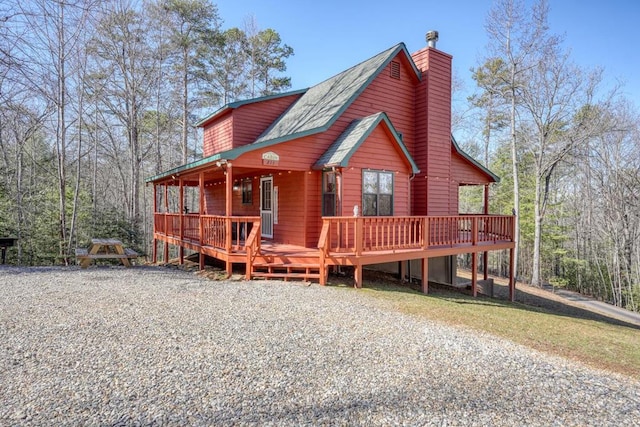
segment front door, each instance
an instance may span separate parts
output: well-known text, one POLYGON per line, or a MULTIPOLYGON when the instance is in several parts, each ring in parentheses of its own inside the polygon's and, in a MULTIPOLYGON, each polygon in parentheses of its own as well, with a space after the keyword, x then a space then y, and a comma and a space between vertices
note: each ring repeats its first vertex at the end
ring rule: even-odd
POLYGON ((260 200, 261 230, 262 237, 273 238, 273 177, 261 177, 260 194, 260 200))

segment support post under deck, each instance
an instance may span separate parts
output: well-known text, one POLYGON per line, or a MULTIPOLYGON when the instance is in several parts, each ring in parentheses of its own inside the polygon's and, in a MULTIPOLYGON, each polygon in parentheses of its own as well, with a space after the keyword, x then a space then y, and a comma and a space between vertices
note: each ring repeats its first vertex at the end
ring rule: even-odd
POLYGON ((428 294, 428 257, 427 259, 426 257, 421 259, 422 279, 422 291, 424 294, 428 294))

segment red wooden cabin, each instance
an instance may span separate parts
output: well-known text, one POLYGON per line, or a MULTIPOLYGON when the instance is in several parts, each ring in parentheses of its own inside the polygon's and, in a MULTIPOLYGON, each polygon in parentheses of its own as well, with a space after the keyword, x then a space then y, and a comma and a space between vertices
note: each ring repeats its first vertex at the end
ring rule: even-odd
MULTIPOLYGON (((354 266, 355 286, 362 286, 362 266, 392 263, 404 277, 409 269, 421 279, 426 293, 429 279, 454 283, 456 254, 472 253, 472 264, 477 266, 477 256, 495 250, 513 249, 514 217, 488 214, 488 186, 498 178, 462 151, 451 137, 451 56, 430 45, 412 54, 401 43, 311 88, 228 104, 200 122, 204 130, 204 157, 198 161, 181 166, 146 180, 154 184, 154 263, 159 242, 164 242, 164 259, 168 259, 168 245, 178 245, 181 262, 184 248, 200 253, 200 265, 204 267, 204 254, 224 261, 229 274, 233 264, 246 264, 246 278, 265 277, 317 279, 324 285, 331 266, 354 266), (480 185, 485 187, 484 215, 461 215, 458 211, 458 186, 480 185)), ((472 288, 476 294, 476 277, 473 273, 472 288)), ((511 265, 511 294, 513 298, 513 269, 511 265)))

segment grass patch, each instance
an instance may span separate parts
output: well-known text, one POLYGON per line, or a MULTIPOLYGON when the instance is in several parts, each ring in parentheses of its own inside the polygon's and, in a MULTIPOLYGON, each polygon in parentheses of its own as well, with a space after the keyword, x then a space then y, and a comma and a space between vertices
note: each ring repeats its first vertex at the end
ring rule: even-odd
POLYGON ((430 291, 430 295, 425 295, 408 287, 376 282, 365 282, 362 292, 373 297, 386 302, 397 311, 415 316, 492 334, 546 353, 572 359, 593 367, 626 375, 640 380, 640 328, 607 321, 597 314, 582 313, 574 307, 567 307, 566 311, 554 301, 553 309, 516 302, 512 303, 507 301, 479 296, 475 298, 459 293, 443 290, 430 291))

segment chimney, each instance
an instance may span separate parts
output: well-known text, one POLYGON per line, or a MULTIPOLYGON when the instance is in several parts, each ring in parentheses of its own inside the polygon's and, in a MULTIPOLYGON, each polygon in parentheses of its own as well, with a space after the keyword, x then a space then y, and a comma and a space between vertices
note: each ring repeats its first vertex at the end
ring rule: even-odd
POLYGON ((412 155, 421 173, 413 180, 412 215, 450 215, 457 214, 457 205, 455 208, 450 204, 450 200, 457 200, 457 185, 452 184, 450 177, 451 159, 451 78, 452 56, 435 48, 438 37, 438 31, 429 31, 426 36, 427 46, 412 54, 412 58, 422 77, 416 88, 416 111, 415 138, 412 155))
POLYGON ((438 31, 433 30, 427 32, 426 35, 427 46, 431 48, 436 48, 436 43, 438 40, 438 31))

